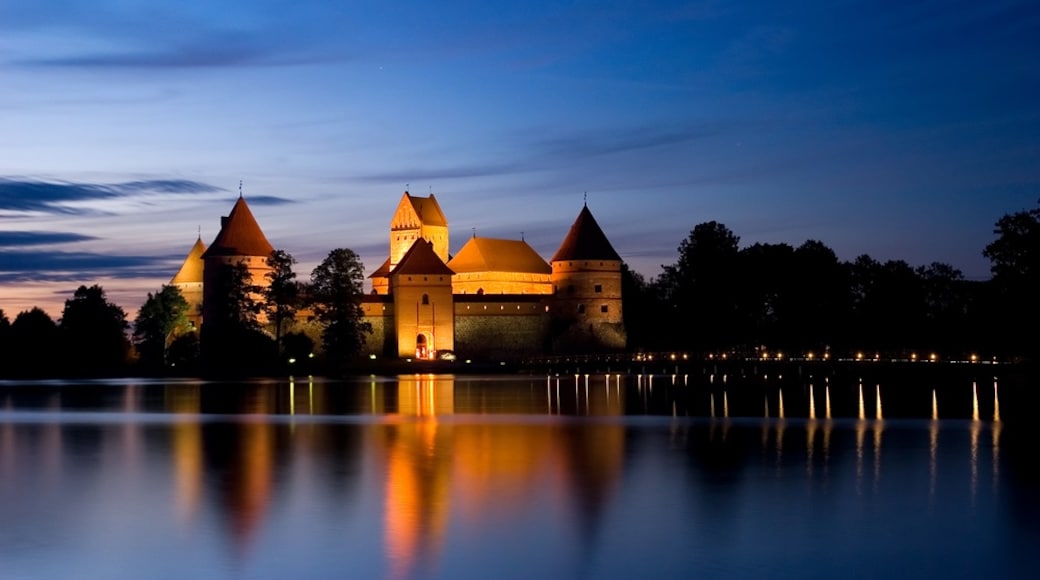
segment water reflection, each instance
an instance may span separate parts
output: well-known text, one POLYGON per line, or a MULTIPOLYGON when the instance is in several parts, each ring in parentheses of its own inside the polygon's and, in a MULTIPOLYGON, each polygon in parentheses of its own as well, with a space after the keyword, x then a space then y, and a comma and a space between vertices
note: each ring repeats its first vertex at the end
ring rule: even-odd
POLYGON ((993 421, 982 420, 978 387, 957 386, 972 419, 939 420, 936 386, 922 386, 905 399, 921 406, 919 420, 888 418, 900 391, 886 388, 883 415, 881 385, 823 383, 826 419, 818 419, 813 382, 806 388, 764 384, 765 417, 747 417, 763 400, 763 390, 744 392, 732 383, 668 381, 631 380, 601 375, 511 379, 413 375, 333 384, 306 378, 278 383, 134 385, 0 392, 0 508, 7 530, 0 534, 0 560, 14 577, 50 576, 152 576, 159 565, 171 575, 260 577, 343 576, 403 578, 499 575, 615 577, 687 575, 691 569, 724 570, 733 576, 772 575, 791 570, 793 548, 812 546, 802 569, 816 576, 838 576, 850 562, 867 576, 899 574, 883 559, 867 553, 914 553, 938 575, 982 572, 995 557, 1006 563, 1017 543, 1002 545, 987 538, 1008 538, 1012 480, 1001 465, 1015 459, 1002 446, 996 383, 993 390, 993 421), (796 521, 780 536, 762 521, 796 521), (907 529, 898 546, 877 529, 907 529), (865 395, 875 399, 874 418, 865 418, 865 395), (820 557, 833 551, 847 554, 840 562, 820 557), (769 398, 775 397, 778 417, 769 417, 769 398), (849 552, 849 545, 864 545, 864 555, 849 552), (111 569, 113 553, 124 568, 111 569), (831 416, 832 390, 838 418, 831 416))

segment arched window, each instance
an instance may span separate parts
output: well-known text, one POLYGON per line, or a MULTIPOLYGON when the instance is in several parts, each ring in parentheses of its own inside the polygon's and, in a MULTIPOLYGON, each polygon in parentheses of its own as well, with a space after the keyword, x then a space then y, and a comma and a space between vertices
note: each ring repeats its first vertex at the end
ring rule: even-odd
POLYGON ((429 303, 429 298, 428 294, 423 294, 422 297, 422 304, 424 305, 428 305, 429 303))

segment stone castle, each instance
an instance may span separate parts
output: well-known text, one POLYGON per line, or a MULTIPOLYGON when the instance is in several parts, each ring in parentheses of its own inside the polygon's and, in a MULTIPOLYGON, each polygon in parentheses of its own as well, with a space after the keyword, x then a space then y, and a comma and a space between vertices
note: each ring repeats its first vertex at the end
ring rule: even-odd
MULTIPOLYGON (((365 353, 404 358, 429 359, 450 351, 464 357, 512 357, 550 353, 618 351, 625 348, 626 337, 622 320, 621 260, 588 208, 584 205, 549 263, 524 241, 472 236, 453 257, 449 252, 449 224, 435 196, 415 196, 405 191, 390 222, 389 257, 369 276, 372 292, 362 297, 362 311, 374 330, 365 343, 365 353)), ((191 306, 190 320, 198 329, 220 301, 208 293, 221 266, 244 262, 257 285, 267 282, 267 258, 273 249, 241 194, 228 216, 222 218, 220 231, 208 248, 198 238, 171 283, 180 289, 191 306)))

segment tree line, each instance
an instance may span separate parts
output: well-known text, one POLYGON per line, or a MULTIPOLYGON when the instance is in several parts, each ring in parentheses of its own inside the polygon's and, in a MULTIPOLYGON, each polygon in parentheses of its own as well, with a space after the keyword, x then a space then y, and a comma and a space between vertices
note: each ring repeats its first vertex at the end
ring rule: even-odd
POLYGON ((20 377, 47 376, 108 376, 126 373, 213 372, 248 373, 283 372, 291 364, 311 372, 342 372, 360 350, 371 327, 364 319, 359 300, 363 293, 364 266, 355 252, 342 247, 332 251, 311 273, 309 282, 298 281, 293 268, 297 260, 284 250, 276 250, 266 259, 270 270, 265 284, 256 284, 244 262, 223 265, 215 277, 217 303, 199 330, 190 324, 190 305, 177 286, 165 285, 155 293, 148 293, 131 326, 124 309, 109 301, 102 286, 80 286, 66 302, 57 322, 38 306, 18 314, 11 322, 0 309, 0 376, 20 377), (305 320, 297 319, 302 310, 309 313, 305 320))
MULTIPOLYGON (((630 350, 681 350, 703 355, 721 351, 749 355, 763 348, 799 356, 809 352, 847 356, 856 351, 888 355, 935 352, 951 357, 1036 358, 1040 352, 1040 208, 1004 215, 994 226, 995 240, 981 251, 991 261, 991 280, 969 281, 952 265, 937 262, 915 268, 902 260, 879 261, 865 254, 845 263, 824 243, 812 239, 800 245, 758 243, 740 248, 739 237, 718 221, 699 224, 679 244, 677 261, 649 280, 623 266, 624 316, 630 350)), ((188 302, 176 287, 167 285, 146 297, 131 326, 123 309, 109 301, 100 285, 80 286, 65 304, 58 322, 38 307, 19 313, 11 322, 0 309, 0 376, 110 375, 131 372, 279 372, 294 364, 309 371, 344 372, 360 350, 371 327, 364 319, 360 304, 365 270, 356 252, 335 249, 312 271, 308 282, 297 281, 292 255, 277 249, 268 259, 267 284, 255 284, 245 263, 227 264, 215 278, 219 303, 200 331, 189 324, 188 302)))
POLYGON ((800 245, 757 243, 740 249, 739 237, 722 224, 714 221, 698 224, 678 246, 678 260, 650 280, 624 268, 625 323, 631 349, 684 350, 702 354, 732 352, 748 356, 764 350, 800 356, 832 352, 848 357, 860 352, 898 356, 937 352, 947 357, 994 356, 1005 360, 1038 355, 1037 327, 1040 320, 1040 212, 1039 208, 1005 215, 994 225, 995 240, 981 251, 991 261, 991 280, 969 281, 952 265, 936 262, 916 268, 901 260, 879 261, 865 254, 845 263, 824 243, 812 239, 800 245))

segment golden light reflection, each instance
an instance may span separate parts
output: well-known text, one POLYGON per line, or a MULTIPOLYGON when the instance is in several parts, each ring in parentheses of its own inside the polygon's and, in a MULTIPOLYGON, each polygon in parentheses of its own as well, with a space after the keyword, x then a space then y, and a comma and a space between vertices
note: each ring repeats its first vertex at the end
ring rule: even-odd
POLYGON ((979 407, 977 387, 977 383, 973 381, 972 384, 972 421, 976 422, 980 421, 979 407))
POLYGON ((385 546, 391 578, 408 578, 432 569, 443 547, 450 513, 459 515, 461 525, 477 528, 490 517, 507 521, 524 516, 525 506, 546 501, 579 510, 578 517, 598 518, 618 482, 624 466, 625 428, 618 424, 575 425, 565 422, 476 422, 447 420, 446 415, 491 412, 512 415, 542 413, 548 406, 551 415, 563 409, 600 416, 623 414, 621 395, 608 389, 563 388, 562 394, 552 379, 547 379, 543 400, 540 385, 530 398, 495 399, 497 406, 490 410, 482 388, 459 388, 455 377, 400 376, 398 384, 380 385, 377 391, 397 391, 402 419, 377 430, 372 446, 385 469, 385 546), (547 481, 557 495, 547 498, 534 496, 543 493, 547 481))
POLYGON ((809 395, 809 420, 816 420, 816 412, 815 405, 813 384, 811 382, 808 387, 809 395))
POLYGON ((1001 423, 1000 412, 1000 408, 998 390, 998 385, 997 381, 994 381, 993 386, 994 403, 993 422, 996 423, 1001 423))
POLYGON ((880 384, 876 384, 876 408, 875 419, 880 422, 883 418, 882 407, 881 391, 880 384))
POLYGON ((172 426, 172 457, 174 464, 175 505, 177 516, 182 525, 189 523, 198 512, 204 489, 204 478, 203 443, 201 427, 197 416, 201 408, 201 398, 198 385, 172 385, 165 388, 166 408, 178 417, 172 426))

